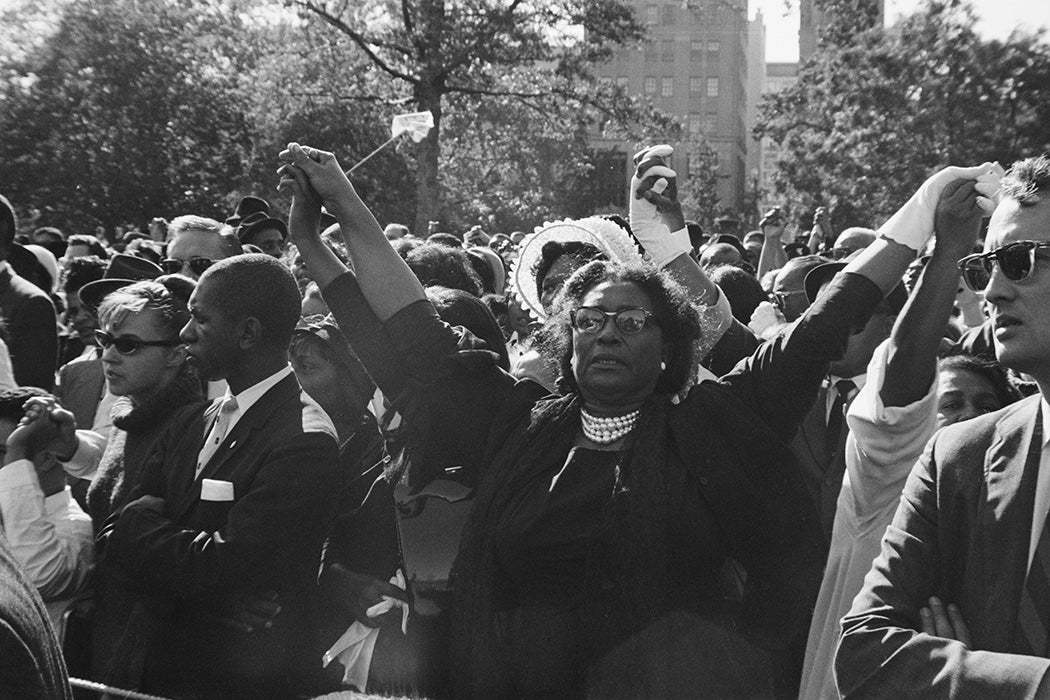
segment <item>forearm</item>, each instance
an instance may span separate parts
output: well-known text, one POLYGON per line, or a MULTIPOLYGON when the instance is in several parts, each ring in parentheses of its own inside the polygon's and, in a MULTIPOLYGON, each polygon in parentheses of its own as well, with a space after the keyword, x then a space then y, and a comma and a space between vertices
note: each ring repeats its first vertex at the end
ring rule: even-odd
POLYGON ((874 283, 885 297, 900 281, 909 264, 915 259, 916 252, 907 246, 884 237, 879 237, 845 268, 844 272, 852 272, 865 277, 874 283))
POLYGON ((355 193, 337 202, 331 203, 330 210, 338 221, 358 282, 364 295, 381 321, 385 321, 412 303, 426 298, 422 286, 404 261, 387 241, 377 221, 362 200, 355 193))
POLYGON ((324 242, 316 231, 311 235, 297 235, 295 239, 297 248, 307 266, 311 277, 322 291, 329 283, 348 269, 329 247, 324 242))
POLYGON ((778 269, 784 266, 787 262, 787 255, 781 242, 780 238, 766 237, 763 242, 763 245, 761 250, 757 274, 758 279, 762 279, 769 271, 778 269))
POLYGON ((944 329, 949 319, 954 302, 958 274, 953 256, 935 252, 922 274, 916 287, 895 324, 891 336, 885 380, 880 394, 885 406, 906 406, 922 398, 935 377, 937 356, 944 329))
POLYGON ((681 284, 685 287, 690 298, 695 303, 700 303, 710 306, 717 302, 719 294, 718 288, 691 256, 683 253, 670 262, 665 268, 681 284))

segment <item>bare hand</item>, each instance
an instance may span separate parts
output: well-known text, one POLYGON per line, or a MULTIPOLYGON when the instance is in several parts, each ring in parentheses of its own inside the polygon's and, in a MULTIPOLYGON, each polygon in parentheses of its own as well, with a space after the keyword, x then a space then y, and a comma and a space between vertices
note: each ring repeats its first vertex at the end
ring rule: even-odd
POLYGON ((76 424, 74 415, 62 407, 54 397, 32 397, 23 406, 24 415, 15 431, 9 436, 7 444, 9 451, 25 451, 25 457, 30 457, 40 451, 46 450, 54 454, 62 461, 68 461, 77 450, 76 424))
POLYGON ((982 210, 978 204, 979 194, 974 181, 969 179, 958 179, 948 184, 942 191, 936 207, 934 227, 935 233, 934 253, 941 251, 949 253, 957 259, 968 253, 973 247, 980 229, 982 210))
POLYGON ((283 610, 278 601, 278 594, 274 591, 269 591, 252 598, 235 601, 219 614, 218 621, 226 627, 248 633, 252 633, 258 630, 272 628, 274 619, 283 610))
POLYGON ((971 636, 959 610, 954 604, 949 604, 946 608, 938 597, 930 597, 929 606, 919 609, 924 633, 961 642, 968 648, 972 648, 971 636))
POLYGON ((780 207, 775 207, 767 212, 763 218, 759 223, 759 225, 766 239, 772 239, 779 238, 783 235, 785 228, 783 217, 780 207))
MULTIPOLYGON (((333 210, 335 205, 349 197, 356 197, 353 187, 338 162, 334 154, 306 146, 301 146, 297 143, 290 143, 287 149, 280 153, 279 158, 287 165, 297 166, 308 180, 309 184, 329 209, 333 210)), ((293 176, 282 168, 280 171, 284 180, 293 176)))
POLYGON ((287 164, 278 169, 281 179, 277 189, 284 191, 291 191, 292 201, 289 211, 288 230, 292 242, 297 244, 319 238, 321 214, 321 199, 313 188, 306 173, 299 166, 287 164))
POLYGON ((356 620, 369 627, 377 627, 386 615, 374 618, 367 616, 367 610, 382 601, 385 596, 409 603, 407 591, 390 583, 366 574, 351 571, 340 565, 333 565, 322 576, 322 583, 338 596, 351 612, 356 620))

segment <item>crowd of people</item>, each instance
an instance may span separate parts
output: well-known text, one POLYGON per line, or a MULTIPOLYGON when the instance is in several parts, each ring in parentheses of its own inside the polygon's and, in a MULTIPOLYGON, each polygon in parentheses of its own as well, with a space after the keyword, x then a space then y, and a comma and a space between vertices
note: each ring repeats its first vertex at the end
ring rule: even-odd
POLYGON ((823 207, 797 241, 774 208, 753 232, 708 234, 684 217, 668 145, 637 153, 628 213, 549 222, 528 233, 411 231, 376 220, 332 153, 293 143, 278 156, 279 190, 292 202, 285 216, 260 196, 243 197, 225 221, 187 213, 112 242, 51 227, 22 230, 11 202, 0 196, 0 650, 0 697, 122 697, 131 691, 167 698, 301 698, 341 691, 432 698, 629 698, 1050 697, 1050 326, 1050 158, 945 168, 927 180, 889 220, 835 232, 823 207))

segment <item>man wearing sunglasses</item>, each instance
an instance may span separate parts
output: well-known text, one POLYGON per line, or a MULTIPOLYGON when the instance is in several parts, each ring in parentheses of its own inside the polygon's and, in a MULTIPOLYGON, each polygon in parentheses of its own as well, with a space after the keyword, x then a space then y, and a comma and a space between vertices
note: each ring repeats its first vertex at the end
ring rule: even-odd
POLYGON ((934 436, 910 475, 892 525, 886 530, 881 552, 844 621, 836 666, 838 688, 844 695, 889 696, 911 693, 932 697, 1050 697, 1048 629, 1050 622, 1050 540, 1047 516, 1050 499, 1050 341, 1050 158, 1043 156, 1016 163, 1003 180, 1002 200, 990 220, 984 253, 964 258, 960 263, 965 283, 984 295, 990 310, 996 352, 1002 364, 1033 377, 1040 393, 999 411, 947 427, 934 436))
MULTIPOLYGON (((287 698, 301 693, 320 670, 320 649, 314 648, 311 626, 322 543, 334 518, 341 479, 334 425, 320 407, 302 391, 288 363, 287 349, 299 316, 300 299, 294 278, 284 264, 267 255, 251 254, 224 259, 205 270, 189 301, 190 319, 180 336, 203 379, 226 379, 229 392, 209 405, 187 409, 159 438, 154 453, 144 462, 141 486, 130 496, 132 502, 108 522, 99 535, 106 570, 131 584, 129 593, 141 591, 151 602, 143 612, 156 634, 144 639, 145 669, 137 689, 169 697, 287 698), (269 603, 264 621, 257 620, 258 602, 269 603)), ((119 339, 99 338, 122 352, 119 339)))
POLYGON ((166 257, 160 262, 165 274, 181 274, 195 280, 199 279, 206 269, 215 262, 242 253, 235 236, 227 232, 227 227, 213 219, 192 215, 186 215, 175 218, 169 226, 169 240, 166 257))

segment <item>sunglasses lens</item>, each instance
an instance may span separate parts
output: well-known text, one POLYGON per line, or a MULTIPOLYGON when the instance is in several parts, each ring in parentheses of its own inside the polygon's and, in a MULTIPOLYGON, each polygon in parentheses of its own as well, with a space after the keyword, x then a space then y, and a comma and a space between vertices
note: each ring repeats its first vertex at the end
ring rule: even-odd
POLYGON ((165 274, 175 274, 179 273, 182 267, 182 261, 175 259, 165 259, 161 261, 161 266, 165 274))
POLYGON ((1004 247, 1000 253, 999 258, 1000 267, 1004 275, 1011 281, 1020 281, 1028 277, 1031 272, 1032 264, 1031 247, 1020 244, 1004 247))
POLYGON ((119 337, 114 339, 113 344, 116 348, 118 352, 125 355, 130 354, 138 350, 140 346, 138 341, 129 338, 119 337))
POLYGON ((213 263, 212 259, 201 257, 195 257, 190 260, 190 269, 198 276, 204 273, 213 263))
POLYGON ((619 312, 615 318, 616 324, 620 331, 625 334, 635 334, 639 332, 644 328, 646 321, 645 311, 638 309, 630 309, 619 312))
POLYGON ((972 291, 979 292, 983 291, 987 286, 990 280, 992 262, 986 258, 976 258, 966 261, 962 268, 962 275, 965 283, 972 291))
POLYGON ((593 309, 585 308, 581 308, 576 310, 573 320, 573 324, 576 329, 582 333, 589 334, 599 332, 604 324, 605 316, 600 312, 593 309))

